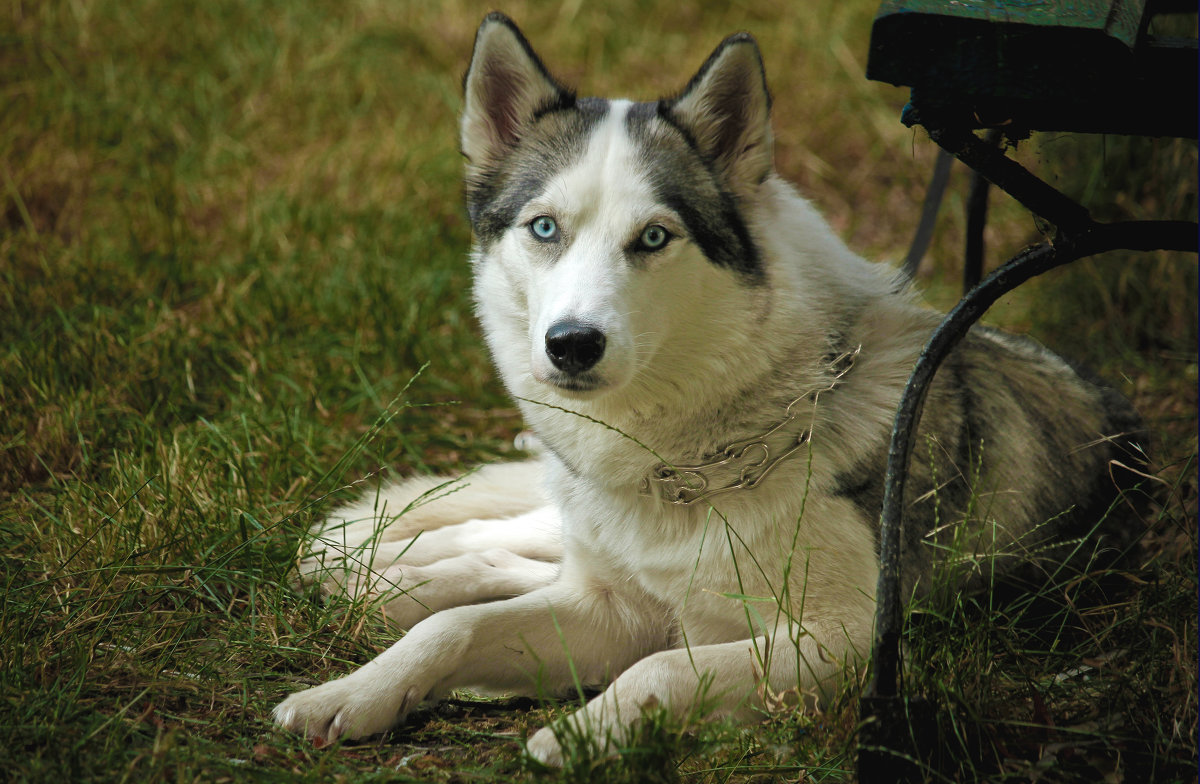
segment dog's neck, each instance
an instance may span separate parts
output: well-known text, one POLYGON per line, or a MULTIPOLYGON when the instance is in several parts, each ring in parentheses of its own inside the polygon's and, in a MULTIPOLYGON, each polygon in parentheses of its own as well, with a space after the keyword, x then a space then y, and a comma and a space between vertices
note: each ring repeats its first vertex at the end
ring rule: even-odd
POLYGON ((805 453, 816 412, 816 399, 840 383, 857 359, 862 338, 855 326, 845 320, 827 332, 821 346, 810 340, 788 348, 789 362, 766 361, 752 371, 746 366, 759 358, 753 355, 740 365, 728 357, 709 363, 705 373, 694 372, 686 385, 662 385, 639 390, 639 398, 604 399, 580 406, 538 399, 543 391, 535 386, 512 389, 540 446, 572 476, 600 489, 663 502, 665 507, 694 505, 702 498, 758 486, 783 461, 805 453))
POLYGON ((786 408, 784 417, 764 433, 732 442, 715 453, 710 460, 692 465, 671 465, 665 462, 659 464, 642 477, 638 490, 640 495, 653 497, 672 505, 689 505, 731 492, 753 489, 763 482, 778 464, 799 452, 810 439, 812 416, 803 416, 805 408, 815 409, 821 394, 834 390, 852 369, 861 349, 859 345, 852 350, 833 353, 827 357, 827 384, 808 390, 793 400, 786 408))

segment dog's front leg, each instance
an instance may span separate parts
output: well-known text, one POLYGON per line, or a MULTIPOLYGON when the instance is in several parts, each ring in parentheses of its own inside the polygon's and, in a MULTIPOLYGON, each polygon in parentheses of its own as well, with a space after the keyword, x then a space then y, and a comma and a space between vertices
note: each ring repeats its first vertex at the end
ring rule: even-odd
POLYGON ((417 624, 405 637, 351 675, 287 697, 273 712, 279 725, 322 742, 340 738, 358 738, 380 733, 399 723, 419 702, 459 687, 476 687, 488 691, 532 694, 564 692, 572 687, 576 677, 588 686, 603 683, 639 658, 666 645, 662 624, 637 612, 641 603, 625 601, 617 590, 563 577, 550 586, 504 601, 447 609, 417 624))
POLYGON ((534 734, 527 746, 530 755, 548 765, 563 765, 562 740, 568 738, 589 743, 593 754, 608 755, 627 744, 635 726, 648 710, 662 709, 677 720, 702 716, 712 718, 727 717, 744 721, 784 703, 799 699, 810 705, 837 682, 839 676, 859 661, 868 641, 869 615, 854 633, 843 627, 816 632, 781 629, 769 637, 658 652, 641 660, 621 674, 603 693, 563 720, 534 734))

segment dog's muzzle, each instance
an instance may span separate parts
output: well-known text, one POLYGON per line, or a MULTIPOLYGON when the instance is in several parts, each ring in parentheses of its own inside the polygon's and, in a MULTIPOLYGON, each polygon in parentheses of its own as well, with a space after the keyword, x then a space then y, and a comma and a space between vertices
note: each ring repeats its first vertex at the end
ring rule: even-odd
POLYGON ((593 368, 602 359, 607 341, 604 333, 594 327, 574 322, 565 321, 552 325, 547 331, 545 337, 545 346, 546 354, 557 369, 570 375, 577 375, 593 368))

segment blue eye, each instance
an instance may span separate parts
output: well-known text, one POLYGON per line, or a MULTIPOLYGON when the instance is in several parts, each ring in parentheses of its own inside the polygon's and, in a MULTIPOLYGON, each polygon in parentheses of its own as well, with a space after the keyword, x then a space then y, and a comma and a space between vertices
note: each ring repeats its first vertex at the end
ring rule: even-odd
POLYGON ((647 227, 640 236, 639 241, 641 249, 648 251, 656 251, 661 249, 666 246, 671 238, 671 235, 662 225, 654 224, 647 227))
POLYGON ((543 215, 535 218, 529 225, 531 231, 538 240, 545 241, 553 241, 557 239, 559 232, 557 224, 550 216, 543 215))

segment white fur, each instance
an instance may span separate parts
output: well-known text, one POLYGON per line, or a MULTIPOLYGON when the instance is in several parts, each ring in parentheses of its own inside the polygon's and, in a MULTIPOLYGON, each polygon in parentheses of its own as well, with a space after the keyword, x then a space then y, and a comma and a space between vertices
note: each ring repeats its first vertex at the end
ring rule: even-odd
POLYGON ((531 462, 488 465, 462 478, 415 477, 373 493, 333 513, 314 530, 298 569, 301 582, 318 584, 326 596, 350 595, 361 600, 380 601, 380 609, 393 625, 406 630, 439 609, 524 594, 555 579, 562 552, 559 516, 541 491, 541 465, 531 462))

